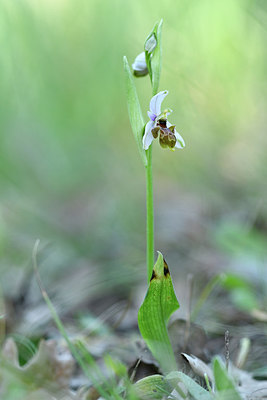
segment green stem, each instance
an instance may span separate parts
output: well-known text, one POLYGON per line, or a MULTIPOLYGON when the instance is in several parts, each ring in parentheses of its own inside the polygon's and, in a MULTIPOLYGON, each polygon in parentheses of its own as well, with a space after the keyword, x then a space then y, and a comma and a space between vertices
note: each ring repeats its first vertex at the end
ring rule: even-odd
POLYGON ((147 274, 148 284, 149 284, 153 269, 154 263, 154 219, 153 196, 153 185, 152 162, 152 143, 147 151, 147 161, 148 161, 146 169, 146 197, 147 219, 147 274))
MULTIPOLYGON (((147 280, 149 285, 152 274, 154 265, 154 217, 153 194, 153 182, 152 159, 152 143, 149 148, 146 153, 147 153, 146 179, 146 197, 147 219, 147 280)), ((158 87, 155 87, 152 83, 152 97, 158 92, 158 87)))

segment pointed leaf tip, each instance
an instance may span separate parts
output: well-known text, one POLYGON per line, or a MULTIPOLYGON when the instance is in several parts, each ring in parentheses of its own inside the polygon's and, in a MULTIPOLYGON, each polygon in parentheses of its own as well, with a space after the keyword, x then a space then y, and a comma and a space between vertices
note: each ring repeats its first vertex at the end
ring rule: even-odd
POLYGON ((163 19, 155 24, 152 30, 148 36, 145 42, 144 47, 146 55, 146 60, 151 81, 152 85, 152 91, 154 95, 158 92, 160 79, 162 60, 162 50, 161 41, 162 29, 163 19))

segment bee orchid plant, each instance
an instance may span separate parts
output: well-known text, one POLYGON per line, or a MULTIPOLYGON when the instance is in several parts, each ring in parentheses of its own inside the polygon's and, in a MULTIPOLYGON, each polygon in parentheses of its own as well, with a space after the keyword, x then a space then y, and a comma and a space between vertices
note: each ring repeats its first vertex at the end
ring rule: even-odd
POLYGON ((146 197, 147 219, 147 272, 148 290, 144 301, 139 310, 138 317, 139 330, 151 352, 159 362, 165 374, 176 369, 176 362, 167 331, 167 323, 170 316, 179 306, 172 284, 168 266, 161 253, 158 253, 158 258, 154 267, 154 219, 153 196, 152 149, 153 140, 159 138, 160 147, 172 149, 184 149, 185 143, 181 135, 176 131, 176 127, 168 121, 168 117, 172 110, 168 109, 161 110, 162 102, 168 94, 168 90, 158 91, 160 79, 162 59, 161 38, 162 20, 154 26, 144 45, 144 52, 138 55, 132 65, 132 71, 125 56, 124 65, 129 119, 146 172, 146 197), (144 77, 149 73, 152 89, 152 97, 150 101, 148 115, 149 121, 145 123, 141 109, 133 77, 144 77))

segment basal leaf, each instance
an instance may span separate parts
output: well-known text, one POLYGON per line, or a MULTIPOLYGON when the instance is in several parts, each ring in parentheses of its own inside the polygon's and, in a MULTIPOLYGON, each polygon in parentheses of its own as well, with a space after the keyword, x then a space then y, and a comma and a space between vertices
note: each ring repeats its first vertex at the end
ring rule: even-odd
POLYGON ((175 386, 175 382, 182 382, 192 397, 196 400, 212 400, 213 398, 210 393, 198 384, 192 379, 188 376, 181 372, 175 371, 167 375, 166 378, 172 385, 173 386, 175 386))
POLYGON ((173 312, 179 308, 179 304, 174 291, 168 267, 161 253, 159 253, 157 261, 154 267, 148 290, 144 301, 139 310, 138 317, 138 323, 140 332, 150 350, 159 363, 164 373, 167 373, 177 368, 174 355, 168 334, 167 327, 168 320, 173 312))
POLYGON ((168 381, 161 375, 153 375, 146 377, 138 381, 134 384, 134 390, 139 399, 146 400, 151 400, 162 399, 164 395, 168 394, 172 391, 172 387, 168 381))
POLYGON ((229 399, 234 400, 242 400, 236 388, 234 383, 230 377, 229 377, 225 368, 223 367, 218 359, 215 359, 213 365, 213 370, 215 382, 216 387, 218 394, 216 398, 218 398, 218 400, 225 400, 229 399))
POLYGON ((123 60, 124 66, 127 95, 128 110, 130 122, 134 136, 136 140, 139 151, 142 159, 145 166, 147 166, 147 159, 145 150, 143 148, 142 140, 145 123, 143 118, 139 101, 138 97, 134 83, 133 77, 126 57, 124 56, 123 60))

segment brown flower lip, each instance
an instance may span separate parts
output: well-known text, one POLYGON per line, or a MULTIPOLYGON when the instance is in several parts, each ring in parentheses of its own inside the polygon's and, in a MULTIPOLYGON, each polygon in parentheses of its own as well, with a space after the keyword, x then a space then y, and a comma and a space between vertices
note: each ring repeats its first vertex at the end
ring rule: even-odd
POLYGON ((170 147, 170 148, 174 148, 177 140, 175 136, 175 127, 174 125, 169 127, 168 129, 167 124, 167 119, 163 118, 162 118, 157 121, 157 123, 156 127, 151 130, 152 134, 155 139, 159 136, 159 142, 161 146, 161 147, 165 148, 170 147))

